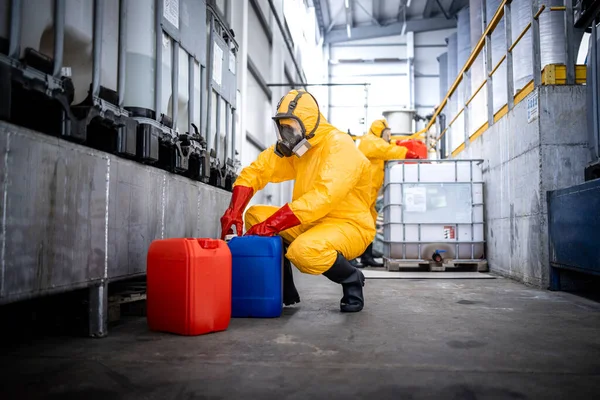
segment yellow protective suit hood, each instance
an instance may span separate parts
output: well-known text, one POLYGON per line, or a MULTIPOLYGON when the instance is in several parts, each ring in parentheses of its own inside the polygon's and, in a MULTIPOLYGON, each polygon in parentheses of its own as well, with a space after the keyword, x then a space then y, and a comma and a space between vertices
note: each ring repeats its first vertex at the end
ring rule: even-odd
MULTIPOLYGON (((310 95, 305 94, 299 100, 294 113, 303 123, 308 134, 316 127, 314 136, 309 139, 311 147, 303 157, 280 157, 276 155, 273 146, 262 152, 254 162, 242 170, 234 185, 250 187, 256 192, 264 188, 267 184, 294 180, 293 196, 289 207, 302 224, 280 234, 287 243, 291 242, 286 257, 304 273, 320 274, 331 268, 339 252, 347 259, 353 259, 359 256, 375 237, 375 227, 369 209, 371 202, 371 179, 369 162, 358 150, 349 135, 336 129, 319 112, 317 104, 310 95)), ((278 208, 253 206, 245 214, 246 229, 270 216, 278 208)), ((294 99, 298 92, 294 90, 283 97, 277 112, 287 112, 288 103, 294 99)))
POLYGON ((369 133, 376 136, 377 137, 381 138, 384 130, 389 128, 389 124, 388 126, 386 119, 379 119, 381 120, 377 120, 372 123, 370 128, 369 133))
POLYGON ((407 148, 391 144, 382 139, 381 136, 384 130, 389 127, 385 119, 381 119, 373 122, 368 133, 361 138, 358 148, 367 158, 371 163, 371 177, 372 181, 371 196, 372 200, 370 209, 373 219, 376 220, 377 216, 375 205, 378 193, 383 183, 384 177, 384 173, 385 161, 405 158, 407 152, 407 148))
POLYGON ((281 99, 278 105, 277 112, 273 119, 282 123, 289 121, 290 117, 288 114, 291 108, 291 117, 299 121, 303 126, 305 130, 305 134, 311 146, 315 146, 321 140, 323 133, 335 128, 328 123, 326 119, 321 113, 315 98, 308 92, 301 90, 292 90, 281 99), (290 107, 291 102, 295 102, 294 106, 290 107))

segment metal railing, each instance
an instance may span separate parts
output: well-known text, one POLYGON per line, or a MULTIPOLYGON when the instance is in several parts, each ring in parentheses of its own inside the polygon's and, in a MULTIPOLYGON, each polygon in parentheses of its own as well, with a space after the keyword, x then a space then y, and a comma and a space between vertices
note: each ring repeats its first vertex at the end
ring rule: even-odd
MULTIPOLYGON (((470 71, 478 56, 484 52, 483 60, 486 77, 484 81, 477 85, 472 93, 468 90, 464 91, 463 105, 441 131, 430 146, 437 151, 442 138, 447 139, 446 135, 457 123, 459 117, 463 114, 464 128, 464 139, 461 145, 453 149, 449 143, 447 154, 441 154, 443 158, 456 154, 465 148, 477 137, 496 122, 537 87, 542 84, 542 78, 539 17, 545 12, 564 12, 565 18, 566 83, 570 85, 575 84, 574 24, 573 5, 571 0, 564 0, 564 6, 548 7, 544 5, 539 6, 539 0, 531 0, 532 6, 531 20, 519 34, 513 43, 512 37, 511 14, 511 6, 512 0, 503 0, 493 16, 486 26, 478 42, 473 49, 467 61, 454 80, 447 93, 440 103, 426 127, 412 136, 420 137, 428 132, 434 126, 453 95, 458 92, 459 85, 463 82, 468 82, 470 71), (530 29, 532 33, 532 65, 533 79, 525 85, 515 94, 513 71, 513 51, 530 29), (487 88, 487 122, 473 131, 470 125, 469 112, 476 97, 485 87, 487 88), (507 101, 498 111, 494 113, 493 90, 493 77, 504 62, 507 68, 506 81, 507 101), (506 42, 506 49, 505 53, 496 64, 492 64, 492 34, 503 18, 506 42)), ((485 0, 482 0, 482 19, 486 21, 485 0)))

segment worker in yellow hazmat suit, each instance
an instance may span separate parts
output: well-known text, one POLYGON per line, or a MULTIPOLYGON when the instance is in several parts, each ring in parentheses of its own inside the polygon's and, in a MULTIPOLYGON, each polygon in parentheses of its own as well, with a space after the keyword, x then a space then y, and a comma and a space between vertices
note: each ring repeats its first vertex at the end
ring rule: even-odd
MULTIPOLYGON (((367 158, 371 163, 371 178, 372 182, 370 211, 375 225, 378 214, 375 207, 377 199, 378 193, 383 183, 385 161, 390 160, 399 160, 407 158, 413 159, 418 158, 418 155, 404 147, 389 143, 390 139, 391 131, 385 119, 379 119, 372 123, 368 133, 362 136, 359 143, 358 148, 367 158)), ((372 252, 372 242, 360 257, 362 266, 371 266, 380 267, 384 265, 375 261, 372 252)))
POLYGON ((371 183, 369 162, 358 150, 350 137, 329 124, 321 113, 315 98, 309 92, 292 90, 280 100, 274 120, 276 125, 277 143, 261 153, 253 163, 242 170, 234 185, 231 203, 221 220, 223 236, 234 225, 239 236, 242 226, 242 213, 253 194, 265 187, 270 182, 295 181, 292 202, 280 208, 262 205, 256 205, 249 208, 245 216, 247 235, 271 236, 279 233, 287 246, 284 276, 284 304, 292 304, 300 301, 294 286, 289 284, 291 273, 290 260, 303 273, 324 275, 331 280, 342 285, 343 293, 340 306, 342 312, 354 312, 362 310, 364 303, 363 293, 364 275, 347 261, 358 257, 374 238, 375 230, 369 209, 371 201, 371 183))

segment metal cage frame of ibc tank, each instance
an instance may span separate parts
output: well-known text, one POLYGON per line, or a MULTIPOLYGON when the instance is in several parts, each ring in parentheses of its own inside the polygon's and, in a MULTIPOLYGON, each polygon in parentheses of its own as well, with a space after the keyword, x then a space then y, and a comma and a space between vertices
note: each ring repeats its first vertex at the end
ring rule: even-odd
POLYGON ((154 0, 155 57, 154 62, 154 111, 127 105, 125 100, 128 14, 124 0, 118 2, 117 82, 115 90, 102 86, 102 61, 104 18, 104 1, 93 0, 92 55, 91 81, 87 98, 81 104, 73 104, 74 88, 69 71, 64 65, 66 0, 52 0, 54 48, 51 57, 29 48, 25 50, 21 59, 21 48, 23 0, 10 0, 10 10, 6 54, 0 52, 0 88, 5 95, 0 101, 0 119, 138 161, 231 191, 240 162, 236 157, 235 124, 237 81, 235 73, 229 69, 229 57, 236 57, 239 47, 228 25, 214 8, 203 0, 180 0, 190 13, 200 18, 196 24, 180 24, 181 14, 166 16, 165 0, 154 0), (168 40, 172 47, 170 80, 172 99, 179 98, 179 48, 183 49, 188 57, 188 126, 177 126, 179 111, 178 101, 170 101, 171 118, 163 113, 163 40, 168 40), (49 107, 38 107, 34 118, 11 101, 14 84, 28 96, 34 96, 49 107), (215 129, 218 135, 221 117, 221 98, 225 103, 225 160, 219 160, 219 139, 212 141, 211 120, 214 110, 217 116, 215 129), (213 70, 215 45, 223 49, 223 80, 220 84, 213 79, 213 70), (89 130, 91 125, 107 128, 116 135, 116 140, 109 139, 104 135, 91 136, 89 130), (196 106, 195 62, 199 70, 199 104, 196 106), (193 123, 194 112, 199 113, 199 127, 193 123), (50 121, 32 126, 27 121, 45 120, 50 121), (217 104, 212 104, 212 92, 217 94, 217 104), (15 112, 24 114, 14 118, 15 112))
MULTIPOLYGON (((58 115, 54 116, 60 126, 57 133, 62 137, 79 142, 85 142, 88 136, 87 127, 95 120, 115 131, 118 138, 115 153, 127 156, 135 156, 135 122, 130 119, 130 114, 122 105, 123 95, 101 86, 101 66, 103 9, 101 0, 95 0, 93 7, 93 58, 92 79, 87 99, 77 107, 71 107, 73 96, 73 85, 68 72, 63 68, 66 0, 54 0, 54 47, 52 59, 33 49, 25 49, 24 57, 20 60, 22 28, 21 24, 22 0, 11 0, 10 7, 8 54, 0 54, 0 85, 4 96, 0 103, 0 117, 11 122, 13 93, 12 87, 13 81, 29 92, 36 92, 45 96, 47 101, 56 101, 58 115)), ((119 56, 118 69, 118 88, 124 87, 124 75, 125 66, 123 58, 119 56)))
POLYGON ((208 63, 208 79, 209 84, 207 96, 207 120, 204 133, 207 140, 207 146, 210 150, 209 157, 210 176, 209 184, 231 190, 234 182, 237 177, 236 170, 240 163, 236 158, 235 125, 237 85, 236 72, 229 69, 232 56, 234 60, 234 69, 237 70, 236 57, 239 47, 234 39, 226 22, 222 20, 220 14, 209 3, 206 8, 209 12, 209 35, 208 42, 209 54, 208 63), (221 121, 221 99, 225 105, 225 139, 223 161, 219 157, 220 131, 221 121), (223 57, 221 76, 221 83, 215 79, 215 46, 222 50, 223 57), (215 132, 213 138, 212 127, 212 109, 213 105, 212 98, 213 92, 216 98, 215 111, 215 132))
MULTIPOLYGON (((139 158, 145 161, 156 162, 159 167, 168 171, 178 173, 203 182, 208 182, 208 169, 204 168, 207 151, 205 138, 200 135, 205 111, 202 107, 205 85, 202 79, 203 73, 207 63, 206 44, 205 39, 198 49, 194 49, 193 39, 190 34, 177 26, 162 13, 155 11, 154 19, 155 37, 155 71, 154 116, 135 115, 134 119, 139 123, 138 128, 139 158), (177 99, 179 94, 178 82, 179 78, 179 49, 182 48, 188 54, 188 125, 185 129, 185 133, 180 133, 181 127, 177 126, 178 113, 179 106, 177 101, 171 101, 171 118, 161 113, 162 103, 163 55, 162 56, 163 34, 172 46, 171 65, 171 99, 177 99), (194 95, 194 62, 199 63, 200 83, 200 127, 196 127, 192 121, 195 106, 194 95), (190 160, 195 168, 190 169, 190 160)), ((206 27, 206 3, 202 1, 199 8, 201 17, 199 28, 206 27)), ((164 0, 155 0, 155 10, 164 10, 164 0)), ((198 37, 202 37, 202 33, 198 33, 198 37)))
MULTIPOLYGON (((384 245, 384 267, 389 270, 398 270, 402 268, 415 268, 426 265, 433 271, 444 271, 446 267, 452 267, 464 265, 474 267, 476 271, 487 271, 488 265, 485 256, 485 229, 483 229, 483 237, 481 241, 475 241, 474 225, 481 225, 485 228, 485 218, 484 201, 480 203, 475 203, 471 201, 471 218, 469 224, 471 228, 471 241, 460 241, 458 231, 459 223, 453 222, 418 223, 388 222, 384 216, 384 237, 382 241, 384 245), (402 244, 404 257, 406 257, 406 245, 417 245, 418 255, 422 253, 421 229, 422 225, 456 225, 456 241, 447 243, 455 245, 455 252, 458 257, 460 245, 471 245, 471 259, 458 259, 444 260, 442 263, 424 259, 392 258, 390 246, 394 244, 402 244), (390 225, 403 225, 403 240, 399 241, 386 239, 386 232, 390 225), (418 241, 406 241, 406 225, 417 225, 418 235, 418 241), (482 207, 482 222, 475 222, 474 213, 475 207, 482 207), (475 245, 483 245, 483 257, 479 258, 474 258, 475 245)), ((485 161, 480 159, 444 159, 440 160, 416 159, 414 160, 392 160, 387 162, 385 167, 384 198, 383 212, 392 207, 401 207, 404 211, 403 204, 387 204, 386 193, 392 185, 415 184, 421 182, 421 164, 448 164, 452 163, 455 165, 454 182, 446 182, 426 181, 425 184, 461 185, 470 184, 472 196, 474 184, 481 185, 483 195, 484 181, 473 181, 473 165, 480 165, 485 161), (417 182, 390 182, 390 171, 394 166, 408 163, 417 164, 417 182), (458 163, 470 163, 470 175, 469 182, 458 181, 458 163)), ((403 181, 407 170, 403 168, 403 181)))

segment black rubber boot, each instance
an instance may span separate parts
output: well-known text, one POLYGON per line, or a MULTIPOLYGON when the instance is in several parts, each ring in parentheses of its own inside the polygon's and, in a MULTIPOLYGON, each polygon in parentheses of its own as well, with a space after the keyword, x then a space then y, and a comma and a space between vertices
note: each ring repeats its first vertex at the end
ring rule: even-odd
POLYGON ((338 254, 337 259, 329 270, 322 274, 334 282, 342 285, 343 291, 343 296, 340 303, 340 308, 342 312, 358 312, 362 310, 364 306, 363 288, 365 280, 364 276, 360 270, 352 266, 349 261, 344 258, 341 254, 338 254))
POLYGON ((354 260, 350 260, 349 263, 356 268, 361 268, 365 267, 356 259, 352 259, 354 260))
POLYGON ((383 264, 381 263, 376 262, 372 254, 372 248, 373 244, 371 243, 367 248, 364 253, 361 257, 361 261, 362 265, 368 267, 368 266, 373 267, 383 267, 383 264))
MULTIPOLYGON (((291 263, 284 255, 283 268, 283 303, 287 306, 295 304, 300 302, 300 298, 294 283, 291 263)), ((285 250, 287 253, 287 248, 285 250)))

